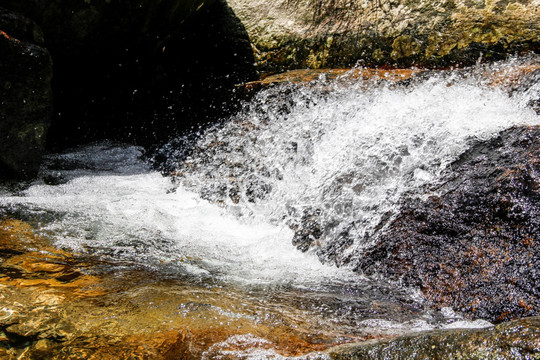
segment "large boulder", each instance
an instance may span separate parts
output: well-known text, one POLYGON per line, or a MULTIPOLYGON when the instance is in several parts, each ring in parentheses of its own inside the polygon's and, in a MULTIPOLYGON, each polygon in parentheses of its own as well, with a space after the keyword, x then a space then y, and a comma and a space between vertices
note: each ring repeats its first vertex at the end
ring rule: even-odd
POLYGON ((246 27, 251 40, 259 69, 264 72, 273 73, 297 68, 348 67, 357 63, 369 65, 428 65, 435 66, 475 62, 479 57, 495 59, 517 51, 538 50, 540 45, 540 11, 536 0, 513 1, 509 0, 446 0, 424 1, 384 0, 377 1, 351 0, 324 1, 292 0, 265 1, 261 0, 228 0, 230 5, 246 27))
POLYGON ((46 44, 54 61, 54 93, 55 111, 48 144, 55 149, 101 138, 112 138, 144 144, 149 144, 203 121, 209 116, 207 109, 221 109, 224 100, 215 94, 224 94, 223 88, 232 88, 232 84, 254 77, 252 55, 245 32, 223 0, 152 0, 134 1, 86 0, 82 1, 1 0, 1 5, 22 13, 35 21, 43 29, 46 44))
POLYGON ((43 35, 39 27, 28 19, 18 14, 0 8, 0 178, 28 178, 34 176, 39 169, 42 154, 45 148, 47 131, 50 123, 52 112, 52 92, 51 88, 52 70, 52 62, 48 51, 42 46, 43 40, 43 35))
POLYGON ((444 307, 449 306, 466 314, 472 318, 481 318, 497 322, 528 316, 540 315, 540 145, 540 127, 521 127, 507 130, 494 139, 477 144, 451 165, 452 171, 444 184, 432 190, 434 194, 426 199, 411 199, 402 209, 401 213, 380 237, 374 247, 350 260, 358 271, 399 281, 406 285, 420 288, 425 296, 437 306, 444 307))

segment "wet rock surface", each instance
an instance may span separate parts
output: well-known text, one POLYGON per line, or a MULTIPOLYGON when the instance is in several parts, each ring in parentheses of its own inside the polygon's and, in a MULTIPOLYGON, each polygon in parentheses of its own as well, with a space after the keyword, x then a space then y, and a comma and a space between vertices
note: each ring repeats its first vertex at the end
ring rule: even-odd
POLYGON ((242 95, 248 99, 259 91, 274 86, 282 84, 292 84, 305 86, 311 83, 330 81, 368 81, 366 80, 397 82, 408 80, 422 71, 418 69, 384 69, 362 68, 354 68, 350 69, 305 69, 293 70, 265 77, 260 80, 248 82, 236 87, 242 95))
MULTIPOLYGON (((528 92, 533 91, 534 88, 539 86, 540 82, 540 68, 537 68, 530 72, 527 76, 524 81, 522 81, 511 90, 517 92, 521 91, 524 92, 528 92)), ((528 105, 536 111, 536 113, 540 115, 540 98, 537 93, 537 99, 534 98, 529 101, 528 105)))
POLYGON ((410 360, 419 359, 536 359, 540 353, 540 317, 531 317, 505 323, 486 329, 460 329, 428 332, 404 336, 388 341, 342 346, 329 351, 331 358, 337 360, 370 359, 405 359, 410 360))
POLYGON ((29 19, 19 14, 0 8, 0 178, 29 178, 35 175, 38 171, 45 148, 47 132, 50 124, 52 113, 52 91, 51 87, 52 71, 52 61, 47 49, 43 47, 43 35, 40 28, 29 19))
POLYGON ((466 314, 472 318, 481 318, 499 322, 527 316, 538 316, 540 307, 540 256, 540 162, 540 127, 521 127, 505 131, 490 141, 478 143, 451 165, 446 182, 430 191, 426 199, 412 199, 404 206, 398 218, 391 222, 374 247, 350 259, 356 270, 371 275, 386 277, 421 289, 425 296, 438 306, 449 306, 466 314))

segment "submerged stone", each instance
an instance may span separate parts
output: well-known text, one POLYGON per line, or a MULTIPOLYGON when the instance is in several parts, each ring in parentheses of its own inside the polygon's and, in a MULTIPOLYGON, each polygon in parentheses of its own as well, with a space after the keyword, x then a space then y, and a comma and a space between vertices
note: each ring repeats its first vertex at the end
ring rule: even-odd
POLYGON ((379 342, 369 342, 362 344, 345 345, 329 350, 330 357, 335 360, 394 360, 437 359, 441 360, 462 359, 535 359, 540 356, 540 317, 531 317, 505 323, 485 329, 462 329, 433 331, 403 336, 392 340, 379 342))
POLYGON ((3 219, 0 224, 0 359, 87 359, 91 358, 164 359, 238 358, 254 352, 265 352, 273 356, 297 356, 320 351, 345 341, 360 341, 373 338, 386 338, 391 335, 359 331, 354 334, 328 331, 328 327, 318 323, 324 320, 314 316, 305 316, 312 303, 304 304, 299 309, 285 297, 276 299, 262 291, 259 298, 254 295, 254 291, 191 283, 180 276, 172 278, 120 263, 116 263, 82 256, 52 246, 49 239, 35 233, 29 224, 14 219, 3 219), (266 306, 269 299, 275 309, 266 306))

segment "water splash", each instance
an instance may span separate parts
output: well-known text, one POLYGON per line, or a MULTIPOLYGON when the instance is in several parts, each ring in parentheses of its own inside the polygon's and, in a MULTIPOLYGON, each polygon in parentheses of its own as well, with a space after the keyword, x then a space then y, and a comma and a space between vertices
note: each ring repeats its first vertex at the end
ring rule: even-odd
MULTIPOLYGON (((494 87, 486 72, 506 71, 507 63, 468 71, 422 75, 408 82, 360 81, 344 77, 332 82, 321 80, 306 86, 282 85, 260 92, 236 117, 203 133, 174 141, 161 152, 175 176, 163 176, 142 159, 142 148, 105 143, 47 156, 40 178, 23 191, 0 190, 0 210, 31 222, 43 235, 49 235, 56 245, 104 260, 123 290, 113 296, 114 302, 143 303, 150 308, 158 299, 161 313, 180 315, 180 328, 208 334, 223 327, 226 338, 206 343, 205 357, 287 359, 270 340, 288 339, 292 328, 309 352, 317 350, 323 339, 326 345, 438 328, 488 326, 487 322, 468 322, 449 308, 438 313, 426 308, 418 291, 363 277, 344 268, 321 264, 320 260, 340 264, 346 256, 372 243, 374 236, 398 211, 404 198, 425 195, 429 185, 442 181, 452 162, 477 141, 485 140, 514 125, 540 123, 530 103, 540 97, 538 83, 523 87, 494 87), (250 325, 238 333, 236 321, 250 325), (344 240, 339 236, 345 231, 353 236, 344 240)), ((301 358, 322 359, 327 355, 314 352, 301 358)))
POLYGON ((334 261, 339 264, 347 255, 371 244, 377 231, 399 211, 400 204, 405 197, 424 195, 425 186, 437 183, 452 162, 475 142, 486 140, 507 128, 517 125, 539 123, 539 117, 527 104, 537 93, 534 86, 510 96, 504 86, 493 86, 493 80, 485 76, 487 70, 500 72, 512 64, 504 63, 462 72, 449 72, 422 76, 408 83, 398 84, 381 81, 355 81, 315 82, 308 86, 282 85, 261 92, 230 122, 205 133, 191 157, 184 161, 177 173, 180 185, 197 191, 204 198, 222 205, 238 217, 287 225, 297 232, 293 241, 301 249, 315 251, 323 261, 334 261), (353 234, 354 241, 337 242, 343 232, 353 234), (337 256, 333 248, 337 244, 347 249, 337 256))
POLYGON ((155 171, 141 158, 142 148, 102 144, 48 157, 40 179, 22 193, 2 195, 0 203, 11 210, 35 215, 42 229, 53 233, 59 245, 82 251, 162 268, 167 267, 206 279, 222 278, 253 283, 292 282, 299 284, 355 277, 348 272, 321 265, 313 253, 325 262, 341 263, 345 257, 372 243, 376 233, 397 213, 404 197, 424 195, 426 186, 438 182, 453 160, 476 142, 490 138, 502 130, 518 124, 539 124, 539 117, 528 104, 539 94, 537 85, 512 90, 512 97, 506 87, 495 87, 485 72, 503 72, 516 66, 510 62, 471 70, 426 74, 402 83, 373 80, 355 80, 345 76, 333 81, 316 81, 308 86, 284 85, 262 91, 233 119, 201 134, 200 139, 186 138, 190 149, 169 147, 169 164, 176 164, 175 184, 155 171), (295 250, 291 242, 301 249, 312 253, 303 254, 295 250), (345 232, 350 235, 346 240, 340 236, 345 232))

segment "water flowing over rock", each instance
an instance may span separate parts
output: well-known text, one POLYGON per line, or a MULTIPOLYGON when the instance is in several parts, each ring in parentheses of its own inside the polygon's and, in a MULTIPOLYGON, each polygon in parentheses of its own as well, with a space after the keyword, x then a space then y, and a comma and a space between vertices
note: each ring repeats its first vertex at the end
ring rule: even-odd
POLYGON ((43 46, 43 35, 40 28, 30 20, 18 14, 0 8, 0 178, 29 178, 35 176, 39 169, 42 155, 45 149, 46 137, 52 114, 52 92, 51 88, 52 68, 52 62, 48 51, 43 46))
MULTIPOLYGON (((395 336, 395 332, 372 332, 368 326, 357 329, 342 328, 343 333, 330 331, 335 325, 314 314, 318 306, 331 306, 326 300, 316 299, 296 303, 294 291, 286 290, 272 294, 266 289, 231 287, 225 288, 195 281, 179 274, 172 276, 131 265, 127 262, 111 261, 60 249, 51 245, 49 239, 36 233, 28 223, 11 219, 0 219, 0 358, 8 360, 23 359, 48 359, 53 360, 101 358, 108 359, 198 359, 249 358, 257 354, 276 359, 310 353, 309 358, 326 359, 320 351, 344 341, 358 341, 395 336), (275 309, 271 310, 264 305, 271 301, 275 309), (301 315, 307 311, 311 312, 309 318, 301 315)), ((388 310, 403 314, 411 309, 390 303, 388 310)), ((381 311, 386 307, 382 298, 373 303, 374 310, 381 311)))
POLYGON ((518 92, 522 92, 524 93, 536 91, 538 93, 532 96, 528 103, 529 107, 530 105, 540 116, 540 94, 538 94, 540 86, 540 68, 538 68, 533 71, 522 81, 518 85, 514 87, 513 91, 518 92))
POLYGON ((444 184, 431 190, 426 199, 415 199, 408 202, 402 209, 398 218, 392 222, 373 248, 350 258, 357 270, 390 278, 421 289, 428 299, 441 306, 450 306, 473 317, 499 321, 540 314, 540 242, 540 144, 540 127, 509 129, 493 140, 477 144, 452 164, 444 184))
POLYGON ((454 330, 436 331, 409 335, 388 341, 376 342, 354 345, 347 345, 330 350, 330 357, 335 360, 377 360, 381 359, 390 360, 405 360, 437 359, 442 360, 463 359, 535 359, 540 353, 540 317, 532 317, 501 324, 490 329, 470 330, 458 329, 454 330))
MULTIPOLYGON (((528 318, 481 329, 463 329, 472 324, 458 321, 447 325, 449 329, 410 334, 391 340, 399 332, 378 334, 372 330, 377 321, 365 323, 365 333, 359 332, 353 337, 342 335, 333 340, 324 332, 313 334, 313 326, 318 326, 312 314, 304 320, 297 318, 311 306, 292 313, 288 298, 293 294, 286 291, 274 300, 275 311, 263 307, 271 296, 261 303, 254 290, 228 289, 189 284, 179 278, 164 278, 147 270, 126 267, 127 263, 114 263, 59 249, 51 245, 46 237, 36 234, 30 224, 10 219, 1 219, 0 226, 0 357, 7 360, 44 358, 54 360, 99 358, 192 359, 270 359, 399 359, 448 358, 465 357, 526 359, 540 352, 539 318, 528 318), (344 341, 357 343, 323 350, 344 341)), ((380 313, 382 302, 376 302, 370 312, 380 313)))
POLYGON ((450 306, 473 317, 500 321, 538 314, 538 196, 538 127, 518 127, 497 137, 500 131, 514 124, 538 124, 538 118, 531 107, 540 94, 535 78, 535 66, 516 67, 501 64, 445 73, 427 72, 398 83, 379 78, 349 83, 346 77, 327 82, 323 78, 306 85, 277 85, 257 94, 242 113, 229 123, 207 132, 181 166, 177 176, 178 183, 196 189, 203 197, 220 203, 242 217, 258 216, 277 223, 286 223, 295 233, 291 242, 301 250, 317 254, 323 262, 352 267, 371 276, 387 278, 424 291, 425 296, 440 307, 450 306))
MULTIPOLYGON (((537 307, 538 151, 540 118, 533 108, 540 95, 537 79, 538 58, 527 57, 456 71, 392 71, 363 69, 308 72, 308 85, 270 80, 229 120, 167 144, 160 153, 168 162, 161 173, 143 155, 143 148, 107 141, 47 155, 37 178, 22 187, 0 187, 0 357, 10 359, 144 358, 155 359, 329 359, 328 349, 340 344, 389 339, 408 334, 396 340, 399 356, 425 349, 434 357, 473 351, 470 344, 490 347, 491 354, 506 354, 509 342, 515 358, 538 354, 538 322, 535 318, 496 327, 483 319, 471 320, 463 315, 501 321, 518 316, 534 315, 537 307), (422 331, 460 328, 483 329, 411 335, 422 331)), ((386 342, 374 346, 393 353, 397 346, 386 342)))
POLYGON ((368 65, 411 64, 436 66, 474 63, 478 58, 499 59, 518 51, 539 50, 540 27, 540 15, 538 4, 536 0, 514 1, 482 1, 443 0, 418 2, 389 0, 376 1, 348 0, 327 1, 317 0, 285 0, 275 1, 229 0, 230 5, 246 27, 253 45, 258 67, 264 73, 274 73, 297 68, 349 67, 358 63, 368 65))

